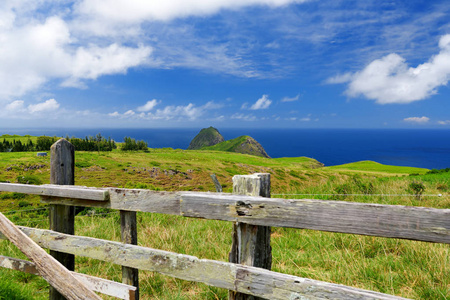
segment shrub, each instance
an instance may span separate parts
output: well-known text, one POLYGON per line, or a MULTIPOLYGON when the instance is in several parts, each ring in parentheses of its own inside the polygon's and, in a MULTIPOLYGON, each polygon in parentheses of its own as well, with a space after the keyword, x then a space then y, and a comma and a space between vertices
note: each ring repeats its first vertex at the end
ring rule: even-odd
POLYGON ((420 197, 423 193, 425 191, 425 187, 423 183, 421 182, 413 181, 411 182, 410 182, 408 186, 408 190, 412 193, 419 199, 420 199, 420 197))

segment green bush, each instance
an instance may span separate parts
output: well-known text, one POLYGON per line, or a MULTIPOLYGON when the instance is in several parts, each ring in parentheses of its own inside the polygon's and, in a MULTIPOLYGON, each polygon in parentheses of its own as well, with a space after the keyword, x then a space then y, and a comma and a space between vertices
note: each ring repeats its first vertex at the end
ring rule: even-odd
POLYGON ((418 198, 422 195, 425 190, 425 187, 423 183, 421 182, 413 181, 409 183, 408 187, 408 191, 412 193, 418 198))

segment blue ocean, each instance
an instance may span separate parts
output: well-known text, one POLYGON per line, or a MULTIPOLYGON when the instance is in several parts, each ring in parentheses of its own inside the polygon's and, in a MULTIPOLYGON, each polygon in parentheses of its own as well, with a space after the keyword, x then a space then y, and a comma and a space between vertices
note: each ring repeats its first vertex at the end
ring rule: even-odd
MULTIPOLYGON (((426 129, 306 129, 250 129, 218 129, 225 139, 231 139, 243 135, 250 135, 262 144, 268 154, 273 158, 306 156, 313 158, 329 166, 365 160, 370 160, 391 165, 441 169, 450 167, 450 130, 426 129)), ((168 129, 104 129, 95 128, 91 129, 31 129, 1 130, 1 134, 20 134, 80 137, 93 136, 99 133, 106 137, 110 137, 119 142, 126 136, 146 141, 151 148, 162 148, 166 147, 186 149, 191 141, 200 130, 200 128, 168 129)))

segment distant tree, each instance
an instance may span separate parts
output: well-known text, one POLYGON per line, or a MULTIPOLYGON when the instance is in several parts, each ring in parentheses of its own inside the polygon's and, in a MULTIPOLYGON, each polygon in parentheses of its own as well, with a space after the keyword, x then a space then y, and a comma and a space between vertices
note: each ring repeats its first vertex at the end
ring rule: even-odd
POLYGON ((131 151, 144 150, 148 150, 148 144, 144 141, 137 141, 137 143, 135 139, 129 137, 125 137, 124 140, 124 142, 121 148, 122 151, 131 151))
POLYGON ((54 137, 40 136, 37 138, 36 147, 36 151, 49 151, 51 147, 58 139, 59 138, 54 137))
POLYGON ((100 133, 94 137, 90 136, 83 139, 73 137, 67 140, 72 143, 77 151, 111 151, 117 148, 116 143, 109 137, 108 139, 104 138, 100 133))

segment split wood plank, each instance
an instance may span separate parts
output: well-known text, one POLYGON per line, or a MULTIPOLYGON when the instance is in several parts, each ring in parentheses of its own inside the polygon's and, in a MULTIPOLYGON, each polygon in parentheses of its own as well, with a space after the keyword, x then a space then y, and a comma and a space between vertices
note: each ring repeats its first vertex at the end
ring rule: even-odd
POLYGON ((189 217, 231 221, 264 226, 285 227, 374 236, 442 243, 450 243, 450 209, 439 209, 419 207, 412 207, 363 203, 301 199, 303 200, 281 199, 217 194, 213 196, 207 193, 182 192, 181 210, 182 216, 189 217))
POLYGON ((72 198, 79 199, 88 199, 92 201, 109 201, 109 194, 108 190, 78 186, 45 185, 30 185, 26 184, 6 183, 0 183, 0 191, 5 192, 13 192, 39 195, 43 196, 58 197, 72 198))
POLYGON ((30 259, 35 263, 40 275, 65 297, 70 300, 95 299, 102 300, 94 292, 89 289, 77 279, 60 263, 54 258, 48 254, 11 222, 0 212, 0 231, 30 259))
POLYGON ((269 299, 292 299, 296 300, 305 299, 342 299, 355 300, 368 299, 397 300, 405 298, 329 283, 283 274, 259 268, 240 265, 224 262, 202 259, 196 257, 132 245, 86 237, 74 236, 46 230, 23 227, 19 227, 23 232, 39 243, 42 247, 101 260, 142 270, 155 271, 165 275, 185 280, 204 283, 208 285, 231 290, 269 299))
MULTIPOLYGON (((73 272, 70 273, 76 278, 90 289, 97 292, 110 296, 125 300, 135 300, 135 295, 136 287, 101 278, 91 276, 84 274, 73 272)), ((34 263, 24 260, 10 257, 0 256, 0 267, 6 268, 23 272, 35 275, 40 275, 34 263)))

